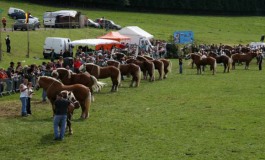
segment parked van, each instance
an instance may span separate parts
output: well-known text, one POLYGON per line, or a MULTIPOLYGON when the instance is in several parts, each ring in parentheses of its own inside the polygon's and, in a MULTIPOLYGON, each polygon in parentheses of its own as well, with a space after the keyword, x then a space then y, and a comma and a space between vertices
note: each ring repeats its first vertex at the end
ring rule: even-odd
POLYGON ((59 57, 60 55, 61 49, 64 54, 65 51, 69 51, 71 55, 72 53, 72 49, 70 45, 69 46, 69 42, 71 42, 72 41, 68 38, 54 37, 47 37, 45 40, 45 42, 43 48, 43 54, 44 58, 49 58, 51 55, 51 51, 54 50, 56 57, 59 57))

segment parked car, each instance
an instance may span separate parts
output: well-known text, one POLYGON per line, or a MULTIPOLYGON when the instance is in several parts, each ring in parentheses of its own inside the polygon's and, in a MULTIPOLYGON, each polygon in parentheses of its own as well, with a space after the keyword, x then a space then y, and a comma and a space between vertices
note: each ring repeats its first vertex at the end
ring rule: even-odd
POLYGON ((10 7, 8 11, 8 16, 9 16, 14 19, 25 19, 25 11, 21 9, 17 8, 10 7))
POLYGON ((13 27, 14 30, 20 29, 21 30, 29 30, 27 29, 31 30, 35 30, 35 29, 40 27, 40 22, 35 20, 36 19, 29 19, 28 28, 27 27, 26 20, 24 19, 17 19, 14 24, 13 27))
POLYGON ((87 18, 87 22, 86 26, 97 28, 100 28, 101 27, 99 23, 92 21, 94 20, 88 19, 87 18))
POLYGON ((120 25, 115 24, 112 20, 102 19, 96 19, 95 22, 99 23, 102 28, 106 28, 110 29, 119 30, 122 28, 120 25))

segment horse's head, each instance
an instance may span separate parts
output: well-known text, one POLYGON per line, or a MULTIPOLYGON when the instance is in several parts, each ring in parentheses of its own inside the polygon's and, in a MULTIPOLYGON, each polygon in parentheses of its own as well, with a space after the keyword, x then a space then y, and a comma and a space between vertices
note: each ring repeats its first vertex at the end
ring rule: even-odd
POLYGON ((59 76, 59 74, 57 70, 53 70, 51 74, 51 76, 57 79, 59 76))
POLYGON ((65 90, 63 90, 64 91, 61 91, 62 96, 63 94, 63 98, 67 99, 69 101, 74 104, 74 109, 76 109, 80 108, 80 104, 79 101, 77 101, 73 93, 73 92, 65 90))
POLYGON ((40 87, 39 82, 41 76, 37 77, 37 78, 35 86, 35 90, 39 90, 40 87))
POLYGON ((186 56, 185 54, 185 60, 187 60, 191 59, 191 54, 187 54, 186 56))

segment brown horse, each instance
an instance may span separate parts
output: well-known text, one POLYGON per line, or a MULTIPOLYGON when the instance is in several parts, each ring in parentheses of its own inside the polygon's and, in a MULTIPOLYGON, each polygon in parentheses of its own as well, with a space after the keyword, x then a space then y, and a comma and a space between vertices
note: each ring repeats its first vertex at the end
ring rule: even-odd
POLYGON ((79 102, 81 106, 82 110, 81 118, 85 118, 84 119, 89 117, 89 111, 91 103, 91 94, 89 88, 81 84, 67 85, 65 85, 56 79, 51 77, 45 76, 39 76, 36 83, 36 89, 42 88, 46 91, 48 99, 49 99, 52 105, 54 112, 54 102, 56 99, 56 95, 62 91, 65 90, 73 92, 76 98, 79 102))
POLYGON ((197 70, 197 74, 201 74, 201 66, 203 66, 210 65, 210 69, 213 71, 213 75, 215 74, 216 70, 217 62, 216 64, 216 59, 212 58, 214 57, 209 57, 209 56, 205 58, 201 58, 203 57, 197 54, 191 53, 190 58, 191 56, 191 58, 194 62, 196 64, 197 70))
POLYGON ((67 99, 67 100, 71 102, 69 103, 72 103, 74 107, 70 106, 68 106, 67 117, 67 126, 69 130, 69 134, 73 134, 73 132, 71 122, 73 114, 74 109, 76 109, 80 108, 80 104, 79 101, 77 101, 73 93, 73 92, 65 90, 64 90, 60 92, 62 94, 63 98, 67 99))
POLYGON ((115 60, 108 60, 107 63, 108 66, 114 66, 119 69, 120 69, 120 62, 119 62, 115 60))
POLYGON ((147 79, 147 73, 150 77, 149 80, 150 82, 155 80, 155 67, 153 62, 146 61, 142 62, 144 61, 140 61, 135 59, 127 59, 126 62, 128 64, 132 63, 138 65, 143 73, 144 79, 147 79))
POLYGON ((141 61, 146 61, 146 60, 150 61, 154 63, 155 69, 157 69, 159 74, 159 78, 161 81, 164 77, 164 63, 162 61, 151 58, 153 57, 145 56, 137 56, 136 60, 137 59, 141 61))
POLYGON ((257 53, 255 52, 250 52, 246 54, 242 54, 236 53, 238 54, 233 54, 231 57, 233 61, 232 64, 232 69, 235 69, 235 65, 236 61, 238 63, 245 62, 245 69, 248 69, 249 65, 249 64, 253 58, 257 56, 257 53))
POLYGON ((117 61, 107 61, 107 64, 111 66, 119 67, 121 74, 122 75, 126 75, 128 78, 130 74, 132 77, 132 78, 131 82, 130 87, 134 87, 132 86, 138 87, 140 83, 141 77, 141 70, 139 66, 137 65, 132 63, 128 64, 121 64, 118 62, 117 64, 117 61))
POLYGON ((158 59, 163 62, 164 66, 164 79, 167 78, 168 73, 170 73, 172 69, 172 65, 171 61, 167 59, 161 58, 162 59, 158 59))
POLYGON ((232 59, 226 55, 220 55, 220 56, 215 53, 211 52, 207 55, 214 58, 215 58, 217 63, 223 63, 224 69, 224 74, 226 71, 226 69, 228 74, 230 72, 230 70, 232 63, 232 59))
POLYGON ((95 64, 91 63, 85 63, 78 69, 82 72, 84 72, 86 71, 97 78, 98 79, 102 79, 106 78, 111 77, 112 83, 112 87, 111 91, 117 91, 118 89, 118 87, 121 81, 121 77, 120 70, 117 68, 113 66, 111 66, 101 67, 95 64))
POLYGON ((63 84, 68 85, 78 84, 82 84, 89 88, 91 92, 92 96, 92 102, 94 99, 93 94, 94 90, 96 92, 101 90, 105 84, 97 81, 96 77, 93 76, 88 73, 79 73, 77 74, 71 71, 64 68, 58 68, 51 73, 52 77, 54 77, 61 80, 63 84))

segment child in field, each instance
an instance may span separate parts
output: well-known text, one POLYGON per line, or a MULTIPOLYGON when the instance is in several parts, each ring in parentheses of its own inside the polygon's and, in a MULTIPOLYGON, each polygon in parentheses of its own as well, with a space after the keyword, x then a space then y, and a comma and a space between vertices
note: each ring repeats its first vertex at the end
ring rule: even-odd
POLYGON ((33 91, 32 82, 29 82, 28 85, 28 94, 27 109, 27 114, 30 115, 32 114, 31 109, 31 101, 33 93, 33 91))

